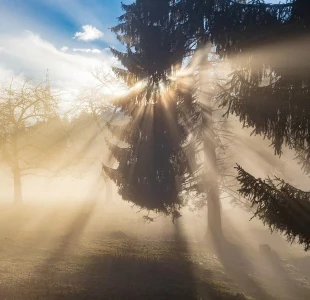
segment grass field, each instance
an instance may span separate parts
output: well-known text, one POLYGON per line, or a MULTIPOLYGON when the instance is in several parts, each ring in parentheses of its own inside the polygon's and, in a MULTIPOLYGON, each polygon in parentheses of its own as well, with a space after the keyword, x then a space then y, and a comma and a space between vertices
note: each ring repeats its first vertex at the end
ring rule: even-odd
POLYGON ((0 209, 0 299, 71 299, 213 299, 257 299, 261 300, 276 299, 287 300, 310 299, 308 275, 306 264, 310 265, 309 256, 302 255, 298 258, 287 260, 273 252, 267 255, 254 251, 246 251, 235 244, 225 241, 218 244, 206 241, 195 241, 188 238, 185 225, 172 225, 167 219, 167 223, 147 224, 134 212, 118 213, 118 209, 108 209, 91 204, 71 207, 62 206, 44 207, 23 206, 18 208, 9 206, 0 209))

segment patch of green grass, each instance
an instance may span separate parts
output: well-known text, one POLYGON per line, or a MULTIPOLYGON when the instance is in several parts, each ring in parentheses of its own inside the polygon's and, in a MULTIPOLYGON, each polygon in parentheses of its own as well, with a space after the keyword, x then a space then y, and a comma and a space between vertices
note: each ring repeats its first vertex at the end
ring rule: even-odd
POLYGON ((217 270, 208 270, 189 259, 189 254, 182 251, 171 242, 152 242, 127 239, 123 240, 102 239, 101 241, 94 242, 65 253, 65 255, 56 257, 58 247, 49 250, 38 248, 33 244, 34 257, 30 255, 20 256, 18 260, 6 253, 6 258, 0 269, 1 282, 0 299, 73 299, 77 300, 82 299, 189 299, 241 299, 236 296, 236 289, 232 287, 232 282, 217 270))

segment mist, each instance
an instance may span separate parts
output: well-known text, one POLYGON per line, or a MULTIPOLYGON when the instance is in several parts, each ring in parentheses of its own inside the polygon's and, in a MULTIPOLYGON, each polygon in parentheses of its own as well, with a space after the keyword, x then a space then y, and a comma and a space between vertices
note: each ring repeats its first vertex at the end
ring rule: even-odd
POLYGON ((267 4, 263 1, 218 1, 207 3, 193 0, 165 1, 140 0, 111 3, 91 0, 88 8, 81 0, 55 4, 46 0, 39 4, 17 2, 15 13, 10 3, 2 4, 14 22, 0 32, 3 42, 0 46, 0 207, 0 299, 142 299, 305 300, 310 298, 309 181, 309 119, 309 6, 304 0, 295 0, 286 4, 267 4))

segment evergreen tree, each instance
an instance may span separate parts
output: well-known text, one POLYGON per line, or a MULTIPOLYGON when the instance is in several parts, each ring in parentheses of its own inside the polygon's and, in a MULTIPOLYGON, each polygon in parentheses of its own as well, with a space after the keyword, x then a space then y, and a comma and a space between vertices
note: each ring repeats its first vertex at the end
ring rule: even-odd
MULTIPOLYGON (((123 6, 126 12, 120 19, 121 23, 112 30, 121 34, 117 37, 127 46, 127 53, 122 53, 112 50, 128 70, 119 69, 114 70, 132 86, 143 78, 148 82, 140 94, 135 91, 131 95, 135 101, 125 101, 118 103, 122 109, 132 112, 137 108, 135 104, 145 100, 153 102, 151 95, 155 96, 155 104, 160 99, 159 82, 168 82, 168 75, 173 73, 171 66, 176 66, 188 55, 193 54, 193 45, 196 45, 196 49, 207 42, 212 42, 219 56, 230 60, 234 70, 230 84, 221 93, 222 105, 228 108, 227 115, 231 113, 238 115, 245 126, 253 127, 256 134, 261 134, 272 140, 276 154, 281 154, 283 144, 297 150, 305 169, 308 164, 309 152, 309 65, 299 63, 301 57, 307 58, 307 47, 302 47, 296 42, 298 37, 309 38, 309 0, 293 0, 292 3, 273 5, 260 0, 247 1, 213 0, 148 1, 140 1, 128 6, 123 6), (262 52, 260 48, 275 47, 282 47, 288 39, 294 43, 294 52, 290 48, 281 55, 276 51, 262 52)), ((210 105, 206 105, 203 124, 210 129, 210 105)), ((205 139, 205 152, 214 158, 215 150, 207 148, 211 140, 205 139)), ((238 176, 240 184, 247 184, 243 176, 238 176)), ((254 194, 254 186, 247 185, 254 194)), ((295 201, 302 200, 296 193, 295 201)), ((282 190, 290 186, 283 184, 282 190)), ((175 118, 176 124, 180 125, 177 117, 175 118)), ((213 183, 214 191, 219 189, 213 183)), ((281 225, 274 223, 274 229, 281 225)), ((281 198, 273 197, 275 202, 281 198)), ((132 131, 127 127, 128 135, 132 131)), ((219 212, 219 204, 215 211, 219 212)), ((251 194, 242 193, 247 197, 251 194)), ((172 111, 178 111, 176 106, 172 111)), ((288 227, 283 231, 288 232, 288 227)), ((284 214, 282 220, 286 220, 284 214)), ((205 136, 210 138, 210 134, 205 136)))
MULTIPOLYGON (((264 136, 271 140, 276 154, 281 155, 283 144, 297 151, 297 157, 301 160, 302 166, 307 173, 309 167, 310 145, 310 95, 309 91, 310 77, 310 66, 307 62, 310 45, 310 1, 296 0, 292 4, 278 5, 254 5, 245 7, 239 11, 239 20, 243 20, 243 29, 231 27, 227 32, 232 32, 231 36, 226 37, 226 44, 229 40, 229 46, 225 46, 221 39, 223 35, 219 34, 217 38, 219 53, 235 59, 233 66, 235 70, 228 88, 223 91, 222 95, 223 105, 228 107, 227 114, 232 113, 237 115, 246 127, 253 127, 253 132, 264 136), (252 15, 252 21, 246 19, 246 15, 252 15)), ((268 224, 271 230, 278 230, 286 235, 287 239, 292 243, 296 238, 308 251, 310 238, 309 224, 310 220, 310 193, 299 190, 277 178, 264 180, 257 179, 238 166, 238 180, 241 184, 240 193, 250 201, 255 209, 255 215, 268 224)))
POLYGON ((221 16, 230 20, 238 19, 241 24, 237 26, 233 24, 227 24, 225 38, 223 32, 217 32, 214 38, 219 54, 232 59, 234 71, 228 87, 222 94, 223 105, 228 107, 227 114, 232 113, 240 117, 240 121, 246 126, 254 128, 254 133, 262 135, 272 140, 276 155, 281 153, 283 143, 293 149, 309 149, 310 141, 309 130, 310 126, 309 75, 310 66, 302 60, 307 59, 309 46, 310 1, 296 0, 291 4, 281 5, 262 5, 260 0, 256 5, 238 6, 232 12, 228 11, 221 16))
MULTIPOLYGON (((182 8, 185 29, 189 33, 195 33, 197 40, 203 37, 213 43, 220 57, 229 59, 234 70, 229 85, 222 90, 221 97, 223 106, 227 107, 227 114, 236 114, 246 127, 252 127, 255 134, 259 134, 271 139, 276 154, 281 155, 283 144, 296 150, 305 171, 309 168, 310 144, 310 97, 309 93, 310 67, 307 62, 310 45, 309 41, 310 9, 310 2, 306 0, 294 0, 290 3, 273 5, 260 0, 256 0, 245 3, 238 1, 214 1, 184 0, 182 8), (203 22, 197 22, 195 8, 204 16, 203 22)), ((306 227, 309 223, 309 193, 298 190, 278 179, 274 180, 264 180, 256 179, 239 167, 239 174, 238 179, 241 184, 240 193, 249 198, 256 208, 256 215, 269 225, 272 230, 278 229, 286 235, 291 242, 296 236, 305 246, 305 250, 309 248, 309 231, 306 227)))
POLYGON ((118 38, 126 47, 126 54, 111 48, 112 53, 120 60, 124 68, 113 68, 116 75, 123 79, 131 89, 129 93, 114 102, 115 106, 131 120, 123 126, 108 124, 111 133, 122 142, 122 146, 107 142, 113 157, 119 162, 116 170, 103 165, 104 171, 116 184, 123 199, 131 202, 144 209, 170 215, 175 218, 180 215, 179 210, 184 203, 180 194, 184 186, 188 189, 197 189, 197 182, 192 175, 199 172, 199 167, 194 161, 188 160, 189 153, 193 152, 194 146, 190 139, 189 133, 199 117, 196 101, 191 89, 185 89, 177 82, 170 79, 175 76, 181 65, 186 49, 187 40, 174 25, 172 5, 173 1, 162 0, 156 2, 148 0, 139 0, 132 5, 122 5, 125 12, 119 19, 120 23, 111 30, 117 34, 118 38))
POLYGON ((228 87, 223 90, 222 97, 223 105, 228 107, 227 113, 236 114, 245 125, 254 128, 254 133, 263 135, 272 140, 276 153, 281 155, 281 148, 283 144, 295 149, 309 149, 309 119, 310 115, 309 90, 309 65, 301 59, 307 60, 309 45, 310 2, 306 0, 294 0, 290 3, 284 4, 265 4, 263 0, 254 0, 244 4, 244 1, 219 0, 180 0, 179 5, 179 22, 187 36, 192 36, 191 40, 210 42, 214 44, 217 54, 222 58, 228 58, 234 70, 228 87))
POLYGON ((257 179, 238 166, 238 180, 240 181, 241 185, 240 191, 241 195, 249 199, 252 205, 255 209, 254 217, 257 217, 263 221, 263 223, 268 225, 271 231, 279 231, 285 235, 288 241, 292 243, 297 239, 300 244, 303 244, 306 251, 310 249, 310 192, 305 192, 298 189, 278 178, 270 179, 269 177, 267 180, 257 179))

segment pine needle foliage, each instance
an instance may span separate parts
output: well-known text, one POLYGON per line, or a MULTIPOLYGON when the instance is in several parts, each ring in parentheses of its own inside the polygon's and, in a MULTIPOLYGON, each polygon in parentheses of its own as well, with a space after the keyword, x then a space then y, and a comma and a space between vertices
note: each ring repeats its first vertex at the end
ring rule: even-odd
POLYGON ((307 58, 310 45, 310 1, 296 0, 291 3, 275 5, 266 4, 262 1, 254 1, 250 4, 244 5, 233 3, 221 11, 219 16, 214 19, 214 25, 211 30, 213 41, 216 45, 218 54, 231 60, 234 71, 231 75, 231 80, 221 95, 223 106, 227 106, 227 114, 236 114, 244 126, 253 128, 253 133, 261 135, 271 140, 276 154, 281 155, 283 144, 293 149, 302 149, 310 153, 310 96, 309 91, 310 77, 310 65, 304 62, 307 58), (220 20, 228 20, 223 28, 220 20))
POLYGON ((304 192, 296 188, 276 177, 273 179, 268 178, 267 180, 258 179, 248 173, 238 165, 237 169, 238 173, 238 180, 241 185, 239 192, 250 201, 255 211, 254 217, 258 217, 264 224, 268 225, 271 231, 278 231, 284 234, 289 242, 293 243, 296 240, 303 245, 306 251, 310 249, 310 192, 304 192))
POLYGON ((233 70, 230 82, 224 87, 220 98, 224 107, 227 107, 227 114, 235 114, 246 127, 253 128, 253 133, 263 136, 271 140, 276 154, 281 156, 283 144, 294 149, 304 149, 310 153, 310 125, 309 64, 307 63, 310 44, 310 2, 306 0, 293 0, 286 3, 274 4, 267 3, 263 0, 244 1, 240 0, 182 0, 177 2, 179 26, 191 42, 211 42, 220 58, 229 60, 233 70))
POLYGON ((108 124, 109 129, 114 137, 120 140, 118 144, 106 141, 111 153, 118 163, 116 169, 104 165, 103 170, 117 185, 119 193, 123 199, 132 203, 140 208, 172 216, 173 219, 180 216, 179 210, 184 204, 181 195, 183 188, 191 186, 195 188, 193 175, 198 167, 193 160, 188 160, 188 156, 194 153, 190 135, 195 124, 200 116, 193 89, 171 78, 176 76, 182 62, 186 48, 186 39, 174 24, 174 1, 161 0, 156 2, 148 0, 137 0, 134 4, 121 6, 125 12, 119 19, 119 24, 111 29, 126 47, 126 53, 111 49, 115 57, 119 59, 124 68, 114 68, 115 74, 127 84, 130 90, 127 94, 115 100, 114 104, 120 112, 129 117, 129 122, 120 126, 112 123, 108 124))
MULTIPOLYGON (((253 128, 253 134, 258 134, 271 140, 276 155, 281 155, 283 146, 287 146, 297 152, 297 156, 305 172, 309 174, 310 140, 310 66, 308 62, 310 43, 310 0, 293 0, 277 4, 269 4, 262 0, 245 1, 231 0, 184 0, 179 2, 180 14, 184 31, 193 36, 196 41, 210 41, 214 46, 219 57, 229 61, 233 69, 229 83, 223 87, 219 98, 227 109, 226 115, 236 114, 245 127, 253 128)), ((291 242, 296 239, 309 250, 309 193, 297 189, 277 178, 273 180, 269 179, 265 180, 257 179, 238 166, 238 179, 241 185, 240 193, 251 201, 257 210, 255 215, 268 225, 271 230, 278 230, 284 233, 291 242)))
MULTIPOLYGON (((305 0, 294 0, 289 3, 276 5, 266 4, 262 1, 254 1, 249 4, 230 3, 227 7, 219 10, 219 14, 214 20, 213 26, 210 31, 219 56, 230 59, 233 70, 230 82, 224 87, 220 96, 223 106, 227 107, 226 115, 233 114, 237 115, 245 127, 253 128, 253 134, 258 134, 271 140, 276 154, 281 156, 284 145, 296 151, 300 163, 305 172, 309 173, 310 141, 310 66, 307 62, 310 48, 310 2, 305 0), (221 27, 218 20, 222 20, 226 25, 221 27)), ((298 189, 278 178, 262 180, 254 177, 238 166, 238 180, 241 185, 240 193, 251 202, 256 211, 254 216, 259 218, 272 230, 277 230, 283 233, 291 243, 295 240, 304 245, 305 250, 309 250, 310 233, 309 229, 310 219, 310 193, 298 189)))

